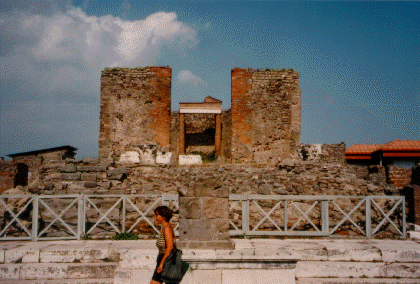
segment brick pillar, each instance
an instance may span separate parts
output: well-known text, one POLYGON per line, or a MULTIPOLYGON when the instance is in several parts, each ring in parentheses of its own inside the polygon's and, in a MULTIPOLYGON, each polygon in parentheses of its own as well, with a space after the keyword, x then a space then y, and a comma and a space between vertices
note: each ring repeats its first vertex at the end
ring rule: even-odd
POLYGON ((179 116, 179 154, 181 155, 185 154, 185 115, 184 113, 180 113, 179 116))
POLYGON ((414 223, 418 225, 420 225, 420 188, 419 186, 415 186, 413 190, 414 200, 414 223))
POLYGON ((216 114, 216 122, 215 139, 215 147, 216 155, 220 155, 221 153, 221 118, 221 114, 216 114))
POLYGON ((179 237, 180 241, 176 244, 179 248, 192 249, 233 249, 234 245, 229 236, 229 189, 223 186, 222 182, 213 177, 209 178, 203 178, 197 181, 191 182, 187 191, 179 191, 179 202, 180 221, 179 226, 179 237))

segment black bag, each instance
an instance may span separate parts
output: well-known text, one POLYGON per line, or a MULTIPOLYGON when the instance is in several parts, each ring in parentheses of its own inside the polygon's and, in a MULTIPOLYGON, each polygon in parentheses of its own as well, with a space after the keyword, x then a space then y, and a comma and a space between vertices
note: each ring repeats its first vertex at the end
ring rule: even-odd
POLYGON ((174 283, 179 283, 182 279, 186 271, 188 270, 189 264, 181 260, 182 255, 182 251, 174 247, 168 256, 165 260, 163 265, 163 269, 161 273, 161 278, 165 283, 169 282, 174 283))

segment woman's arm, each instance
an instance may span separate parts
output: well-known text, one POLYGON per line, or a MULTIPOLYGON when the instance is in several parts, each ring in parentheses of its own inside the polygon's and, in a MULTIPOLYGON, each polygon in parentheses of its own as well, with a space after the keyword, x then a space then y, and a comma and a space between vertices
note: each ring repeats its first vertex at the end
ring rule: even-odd
POLYGON ((158 273, 161 273, 163 269, 163 264, 166 258, 168 257, 174 246, 173 237, 173 232, 171 226, 167 226, 163 228, 164 237, 165 237, 166 248, 165 253, 157 270, 158 273))

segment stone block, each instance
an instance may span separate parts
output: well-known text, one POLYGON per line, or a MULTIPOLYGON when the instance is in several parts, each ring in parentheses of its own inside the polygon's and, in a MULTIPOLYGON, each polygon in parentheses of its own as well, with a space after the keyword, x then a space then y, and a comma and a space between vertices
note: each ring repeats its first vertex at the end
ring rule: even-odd
MULTIPOLYGON (((194 270, 190 269, 186 274, 183 279, 182 282, 184 284, 198 284, 196 283, 205 284, 221 284, 222 276, 222 271, 220 270, 194 270)), ((247 283, 249 282, 245 282, 243 283, 247 283)))
POLYGON ((136 250, 128 250, 130 251, 120 253, 119 267, 126 269, 146 269, 153 270, 156 265, 157 250, 140 250, 134 249, 136 250))
POLYGON ((288 284, 295 284, 295 273, 294 269, 224 269, 221 270, 222 274, 221 281, 222 284, 240 284, 244 283, 255 284, 260 284, 273 283, 273 279, 280 280, 282 281, 275 283, 288 284))
POLYGON ((61 176, 62 179, 65 180, 71 180, 73 181, 80 180, 81 176, 81 174, 79 173, 62 173, 61 176))
POLYGON ((185 220, 187 219, 180 219, 179 231, 179 235, 180 241, 211 241, 211 220, 195 219, 185 220))
POLYGON ((43 279, 65 279, 67 276, 68 264, 57 264, 53 265, 42 263, 35 263, 31 265, 23 265, 20 270, 20 279, 30 280, 43 279))
POLYGON ((20 264, 0 264, 0 280, 18 280, 20 276, 20 269, 22 265, 20 264))
POLYGON ((96 181, 85 181, 84 183, 84 187, 87 188, 95 188, 97 185, 96 181))
POLYGON ((200 155, 179 155, 179 165, 202 165, 202 159, 200 155))
POLYGON ((296 276, 299 278, 318 277, 322 278, 325 277, 342 277, 347 278, 354 277, 356 278, 365 277, 369 278, 380 277, 383 275, 382 269, 385 264, 380 262, 345 262, 341 261, 337 262, 325 261, 303 261, 297 263, 296 270, 296 276))
POLYGON ((173 154, 169 152, 165 153, 167 154, 158 153, 156 159, 156 164, 163 164, 168 165, 172 164, 173 158, 173 154))
POLYGON ((39 261, 42 263, 71 263, 76 260, 76 256, 78 248, 56 246, 53 247, 44 249, 40 252, 39 257, 39 261))
POLYGON ((223 187, 221 182, 220 181, 213 178, 214 179, 207 179, 203 181, 195 182, 193 185, 194 191, 194 195, 196 196, 217 197, 228 197, 229 195, 229 189, 225 187, 223 187))
POLYGON ((229 220, 227 219, 217 219, 215 220, 211 220, 211 229, 212 239, 215 240, 228 240, 229 238, 229 220))
POLYGON ((110 169, 107 171, 107 175, 109 179, 120 180, 121 180, 123 176, 127 174, 127 168, 125 166, 121 166, 114 169, 110 169))
POLYGON ((76 278, 110 278, 114 277, 115 270, 117 265, 116 263, 96 263, 94 264, 72 264, 68 266, 67 278, 73 279, 76 278))
POLYGON ((62 167, 61 171, 65 173, 72 173, 76 172, 76 165, 72 163, 71 164, 67 164, 62 167))
POLYGON ((102 188, 109 189, 111 186, 111 182, 107 181, 105 182, 98 182, 97 185, 98 186, 102 188))
POLYGON ((200 198, 192 197, 180 197, 179 200, 179 208, 180 218, 189 219, 200 219, 202 216, 202 204, 201 206, 202 201, 200 198))
POLYGON ((392 278, 411 278, 420 279, 420 263, 388 263, 381 268, 381 277, 392 278))
POLYGON ((96 179, 97 177, 95 173, 81 173, 81 180, 84 181, 96 181, 96 179))
POLYGON ((138 152, 136 151, 128 151, 122 154, 121 154, 120 158, 118 162, 121 163, 139 163, 140 161, 140 156, 138 152))
POLYGON ((229 209, 228 200, 227 198, 207 197, 203 197, 203 210, 206 218, 212 219, 219 218, 224 219, 228 219, 229 217, 229 209))
POLYGON ((77 165, 77 170, 81 172, 96 172, 104 170, 101 168, 103 167, 98 166, 86 165, 79 165, 78 167, 77 165))
POLYGON ((84 186, 84 182, 80 181, 77 181, 67 185, 67 187, 68 191, 73 192, 71 191, 75 192, 79 192, 79 191, 84 189, 85 188, 84 186))

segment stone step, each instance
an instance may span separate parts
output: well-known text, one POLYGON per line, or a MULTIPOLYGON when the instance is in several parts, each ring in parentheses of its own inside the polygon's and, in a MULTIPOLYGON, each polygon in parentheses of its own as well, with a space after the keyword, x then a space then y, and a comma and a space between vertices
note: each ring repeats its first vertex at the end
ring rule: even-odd
POLYGON ((113 284, 114 282, 114 278, 90 278, 88 279, 65 279, 43 280, 9 280, 11 279, 5 280, 0 280, 0 284, 113 284))
POLYGON ((156 265, 156 260, 158 253, 157 249, 147 250, 129 250, 124 252, 120 252, 119 267, 125 269, 154 269, 156 265))
POLYGON ((400 279, 394 278, 390 279, 384 278, 308 278, 306 279, 301 279, 296 281, 296 284, 418 284, 420 280, 416 279, 400 279))
POLYGON ((297 263, 296 270, 296 276, 298 279, 305 278, 328 278, 332 277, 359 278, 412 278, 420 279, 420 263, 397 263, 375 262, 359 262, 329 261, 301 261, 297 263))
POLYGON ((115 271, 114 283, 112 284, 133 284, 146 283, 150 283, 154 270, 150 269, 127 269, 117 268, 116 273, 115 271))
POLYGON ((77 279, 100 278, 113 278, 118 263, 115 262, 111 263, 53 263, 55 264, 47 263, 32 263, 28 264, 20 263, 22 264, 16 263, 0 264, 0 281, 9 280, 22 280, 63 279, 77 279))

